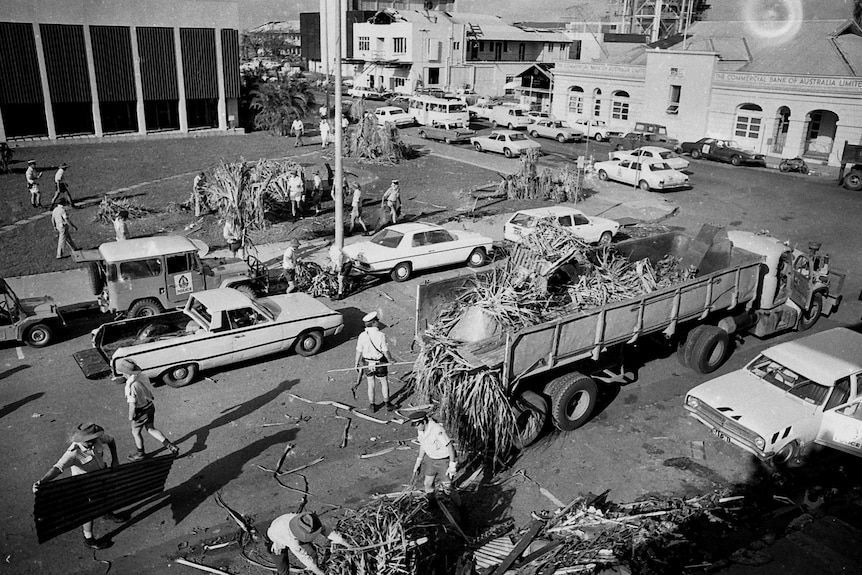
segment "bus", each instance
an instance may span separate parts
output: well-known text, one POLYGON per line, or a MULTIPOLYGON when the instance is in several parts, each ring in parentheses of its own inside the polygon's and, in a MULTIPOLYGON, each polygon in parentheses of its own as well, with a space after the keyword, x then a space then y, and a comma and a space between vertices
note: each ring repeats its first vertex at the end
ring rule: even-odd
POLYGON ((448 98, 440 98, 422 95, 415 95, 410 98, 406 112, 413 117, 417 124, 429 126, 444 123, 448 124, 459 123, 465 127, 469 127, 469 115, 466 102, 458 99, 448 98))

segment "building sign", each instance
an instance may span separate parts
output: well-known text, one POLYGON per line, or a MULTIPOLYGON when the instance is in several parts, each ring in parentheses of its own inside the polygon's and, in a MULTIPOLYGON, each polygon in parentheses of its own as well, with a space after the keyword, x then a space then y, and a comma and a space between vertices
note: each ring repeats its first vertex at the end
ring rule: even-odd
POLYGON ((182 273, 174 276, 175 288, 177 294, 191 293, 193 290, 193 285, 191 277, 191 273, 182 273))
POLYGON ((792 90, 802 92, 818 92, 859 94, 862 89, 862 78, 856 77, 828 77, 800 76, 745 73, 715 72, 713 76, 714 84, 726 87, 737 87, 741 88, 752 87, 781 91, 792 90))
POLYGON ((614 78, 637 79, 645 79, 645 66, 637 66, 595 63, 559 63, 555 69, 554 73, 561 75, 571 74, 576 75, 596 75, 614 78))

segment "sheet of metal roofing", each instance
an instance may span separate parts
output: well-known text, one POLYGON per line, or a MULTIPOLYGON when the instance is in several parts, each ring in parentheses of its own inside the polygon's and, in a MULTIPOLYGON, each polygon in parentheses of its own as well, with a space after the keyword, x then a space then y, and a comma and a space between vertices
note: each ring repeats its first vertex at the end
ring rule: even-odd
POLYGON ((239 98, 240 94, 239 42, 238 37, 238 31, 231 29, 221 29, 222 58, 224 75, 225 98, 239 98))
POLYGON ((45 58, 46 69, 51 98, 53 103, 64 103, 75 102, 80 103, 93 101, 92 100, 82 25, 49 24, 39 24, 45 58))
POLYGON ((35 495, 34 516, 38 540, 42 543, 71 530, 87 522, 141 501, 164 491, 166 481, 175 457, 161 456, 89 473, 51 481, 42 485, 35 495))
POLYGON ((130 28, 126 26, 91 26, 90 30, 98 97, 100 101, 136 101, 136 96, 130 28))
POLYGON ((14 73, 4 74, 0 86, 0 104, 19 104, 40 103, 44 102, 37 56, 33 25, 26 23, 18 23, 0 22, 0 70, 14 70, 14 73))
POLYGON ((179 96, 173 28, 160 27, 139 27, 136 29, 138 42, 141 71, 143 94, 144 100, 178 100, 179 96))
POLYGON ((215 47, 215 30, 210 28, 180 28, 180 35, 185 93, 187 99, 218 99, 217 66, 215 47))

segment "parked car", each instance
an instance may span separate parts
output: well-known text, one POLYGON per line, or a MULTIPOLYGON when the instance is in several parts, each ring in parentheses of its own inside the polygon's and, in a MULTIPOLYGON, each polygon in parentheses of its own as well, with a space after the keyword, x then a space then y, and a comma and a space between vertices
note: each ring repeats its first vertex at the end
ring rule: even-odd
POLYGON ((510 130, 496 130, 485 136, 477 136, 470 138, 470 141, 478 152, 489 151, 501 153, 510 158, 520 155, 529 149, 534 149, 541 150, 541 145, 537 142, 533 141, 521 132, 510 130))
POLYGON ((541 120, 552 120, 556 119, 548 112, 532 111, 528 111, 526 114, 528 122, 531 124, 535 123, 541 120))
POLYGON ((743 368, 699 385, 687 393, 685 407, 691 416, 709 428, 715 436, 773 464, 783 464, 804 454, 816 445, 826 446, 857 456, 862 456, 862 335, 847 328, 834 328, 816 334, 770 347, 763 351, 743 368))
POLYGON ((613 220, 596 216, 587 216, 581 211, 568 206, 550 206, 539 208, 520 210, 511 216, 504 226, 504 239, 519 243, 527 236, 535 231, 536 224, 542 219, 549 218, 555 220, 559 225, 568 229, 584 241, 590 243, 609 244, 621 225, 613 220))
POLYGON ((476 131, 465 127, 462 123, 453 122, 451 123, 442 123, 436 122, 431 126, 423 126, 418 129, 418 137, 443 141, 448 144, 464 142, 468 142, 476 133, 476 131))
POLYGON ((620 151, 625 150, 630 150, 635 148, 649 145, 651 146, 665 148, 669 150, 675 151, 679 149, 679 144, 678 140, 665 137, 650 133, 629 132, 623 136, 612 136, 608 139, 612 149, 620 151))
POLYGON ((375 109, 374 113, 379 122, 391 122, 400 127, 413 125, 415 122, 413 116, 402 109, 394 106, 383 106, 375 109))
POLYGON ((416 271, 466 262, 469 267, 478 267, 484 265, 493 247, 493 239, 473 232, 451 230, 432 224, 418 222, 392 225, 378 232, 367 241, 358 242, 344 247, 344 254, 355 262, 355 269, 363 273, 375 275, 389 274, 393 280, 400 282, 408 280, 416 271))
POLYGON ((525 111, 519 107, 508 105, 499 105, 494 107, 490 110, 489 117, 494 128, 501 126, 513 130, 519 128, 526 128, 529 123, 525 111))
MULTIPOLYGON (((295 293, 254 299, 235 289, 226 288, 209 290, 193 294, 188 300, 183 310, 153 316, 128 319, 104 324, 94 332, 94 349, 75 353, 75 357, 82 369, 87 366, 93 371, 94 361, 81 361, 82 354, 96 352, 104 359, 103 368, 95 373, 104 373, 105 362, 116 375, 116 363, 124 358, 134 361, 150 378, 158 378, 171 387, 182 387, 195 380, 200 370, 209 369, 291 349, 301 356, 314 355, 321 349, 324 339, 340 332, 343 327, 343 316, 307 294, 295 293)), ((91 377, 93 372, 84 371, 86 376, 91 377)))
POLYGON ((612 160, 594 163, 594 167, 598 174, 599 179, 605 181, 609 179, 637 186, 645 191, 673 189, 689 185, 689 179, 687 175, 673 169, 667 163, 655 161, 639 161, 635 158, 619 158, 612 160))
POLYGON ((365 87, 353 87, 348 90, 348 95, 355 98, 384 101, 391 97, 391 93, 384 91, 380 91, 373 88, 365 87))
POLYGON ((683 153, 689 153, 695 159, 703 158, 732 163, 735 167, 744 164, 749 164, 765 166, 765 156, 743 148, 737 141, 712 138, 702 138, 695 142, 683 142, 680 147, 683 153))
POLYGON ((584 132, 587 138, 592 138, 596 141, 600 142, 608 140, 611 136, 618 136, 622 135, 622 131, 609 129, 605 121, 599 120, 594 120, 580 119, 575 121, 573 127, 584 132))
POLYGON ((468 111, 470 115, 471 119, 479 119, 490 120, 490 112, 495 104, 491 102, 478 102, 468 106, 468 111))
POLYGON ((407 111, 408 106, 411 96, 403 94, 398 94, 389 98, 386 102, 387 106, 397 107, 403 110, 403 111, 407 111))
POLYGON ((572 128, 564 121, 549 119, 541 119, 529 125, 527 129, 530 135, 535 138, 540 137, 552 138, 562 143, 568 141, 579 142, 584 140, 584 133, 577 129, 572 128))
POLYGON ((654 146, 642 146, 633 150, 615 151, 610 154, 611 159, 620 158, 639 158, 645 161, 653 160, 666 162, 672 168, 679 171, 688 169, 690 162, 676 153, 662 147, 654 146))
POLYGON ((54 340, 54 330, 66 325, 64 320, 52 298, 48 296, 20 299, 4 279, 0 279, 0 341, 12 341, 23 342, 32 347, 45 347, 54 340))

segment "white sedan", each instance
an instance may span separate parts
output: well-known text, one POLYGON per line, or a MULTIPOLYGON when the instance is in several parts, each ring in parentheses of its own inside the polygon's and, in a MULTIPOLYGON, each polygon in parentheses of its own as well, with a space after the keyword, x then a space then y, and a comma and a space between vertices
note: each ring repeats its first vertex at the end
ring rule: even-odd
POLYGON ((354 261, 356 270, 373 275, 389 274, 393 280, 400 282, 408 280, 416 271, 466 262, 471 267, 478 267, 484 265, 493 247, 493 239, 473 232, 449 230, 437 225, 417 222, 392 225, 378 232, 368 241, 359 242, 343 247, 344 254, 354 261))
POLYGON ((542 219, 548 218, 554 220, 559 225, 571 231, 585 242, 590 243, 609 244, 621 225, 613 220, 596 216, 588 216, 581 211, 567 206, 550 206, 546 207, 521 210, 512 215, 504 226, 504 238, 517 243, 523 242, 523 238, 534 232, 537 223, 542 219))
POLYGON ((568 141, 579 142, 584 140, 584 133, 577 129, 572 128, 564 121, 549 119, 540 119, 526 127, 529 133, 533 138, 544 137, 554 139, 561 143, 568 141))
POLYGON ((656 146, 644 146, 631 150, 617 151, 611 152, 611 158, 618 158, 629 157, 640 158, 644 161, 657 161, 667 163, 673 170, 686 170, 689 166, 689 161, 683 158, 676 153, 668 149, 656 146))
POLYGON ((475 149, 480 152, 487 151, 501 153, 509 158, 518 156, 530 149, 541 150, 541 144, 528 138, 521 132, 513 130, 496 130, 485 136, 477 136, 470 139, 475 149))
POLYGON ((689 179, 687 175, 671 168, 667 163, 655 161, 647 162, 639 162, 636 158, 626 157, 600 162, 595 162, 594 167, 600 180, 613 180, 637 186, 644 191, 663 190, 685 187, 689 185, 689 179))
POLYGON ((412 115, 409 114, 401 108, 396 106, 381 106, 373 111, 379 122, 391 122, 398 126, 409 126, 414 124, 415 120, 412 115))

